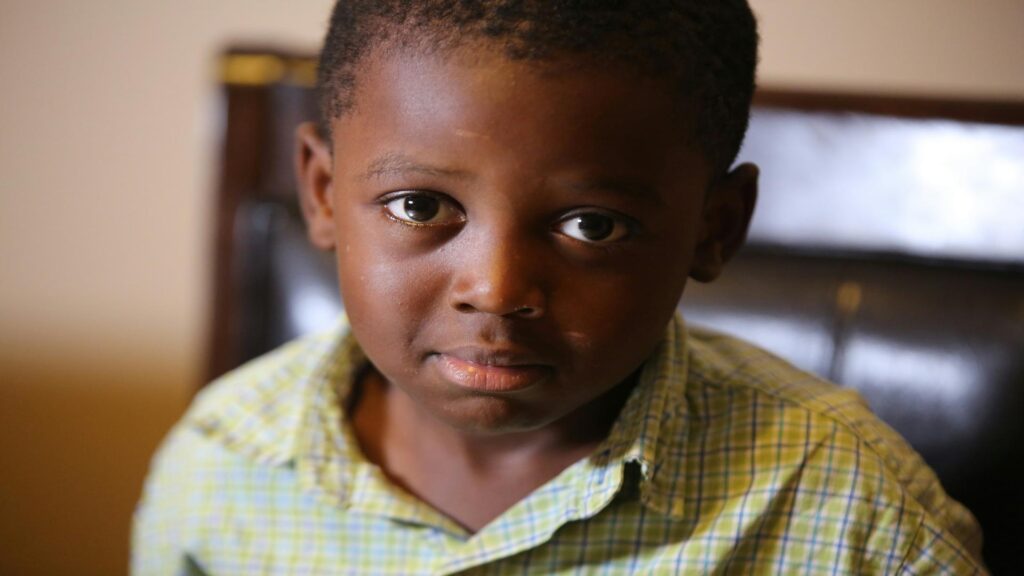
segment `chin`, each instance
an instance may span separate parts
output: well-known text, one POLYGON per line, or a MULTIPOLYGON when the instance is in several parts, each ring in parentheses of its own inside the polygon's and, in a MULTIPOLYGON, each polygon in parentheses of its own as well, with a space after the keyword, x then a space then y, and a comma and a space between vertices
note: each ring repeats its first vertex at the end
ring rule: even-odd
POLYGON ((463 398, 447 404, 436 416, 447 425, 465 434, 484 436, 489 436, 527 432, 544 427, 557 419, 557 415, 547 414, 520 400, 505 397, 487 396, 479 396, 471 398, 463 398))

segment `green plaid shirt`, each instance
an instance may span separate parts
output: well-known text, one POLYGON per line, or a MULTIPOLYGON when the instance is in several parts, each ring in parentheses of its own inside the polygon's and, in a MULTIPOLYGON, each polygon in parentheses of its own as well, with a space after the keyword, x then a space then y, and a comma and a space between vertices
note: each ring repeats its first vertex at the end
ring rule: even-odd
POLYGON ((366 360, 344 323, 334 331, 292 343, 231 373, 203 391, 156 456, 135 520, 132 565, 135 574, 372 574, 970 574, 984 571, 976 559, 981 533, 969 512, 945 494, 933 473, 900 437, 872 416, 856 393, 822 382, 749 345, 721 335, 686 329, 679 317, 668 328, 665 341, 649 362, 606 441, 589 457, 579 461, 474 534, 389 482, 379 469, 363 457, 341 407, 351 391, 353 375, 366 360))

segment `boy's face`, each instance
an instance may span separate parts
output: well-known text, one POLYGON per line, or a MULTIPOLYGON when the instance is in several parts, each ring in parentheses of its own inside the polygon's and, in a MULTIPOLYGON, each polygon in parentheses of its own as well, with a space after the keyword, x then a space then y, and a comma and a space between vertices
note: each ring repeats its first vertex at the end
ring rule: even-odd
POLYGON ((354 333, 372 363, 387 380, 429 414, 463 433, 488 434, 538 429, 586 406, 634 373, 660 341, 689 276, 709 281, 743 238, 755 195, 756 169, 738 169, 708 193, 710 173, 700 149, 690 141, 690 119, 659 83, 612 69, 542 65, 510 61, 484 45, 445 54, 424 55, 396 52, 361 65, 353 108, 333 123, 333 156, 308 124, 299 130, 299 164, 304 206, 314 244, 336 251, 342 294, 354 333))

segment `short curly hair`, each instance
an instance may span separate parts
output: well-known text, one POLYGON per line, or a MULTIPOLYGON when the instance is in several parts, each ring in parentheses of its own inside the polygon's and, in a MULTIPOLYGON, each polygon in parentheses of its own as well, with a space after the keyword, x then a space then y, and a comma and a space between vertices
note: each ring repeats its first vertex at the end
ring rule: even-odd
POLYGON ((472 39, 498 42, 510 59, 542 62, 561 55, 581 55, 599 62, 617 63, 656 78, 664 78, 677 95, 696 108, 695 137, 716 173, 726 172, 735 160, 748 126, 758 55, 757 23, 746 0, 337 0, 320 57, 317 85, 321 126, 328 134, 331 122, 351 109, 359 64, 369 53, 382 46, 407 45, 436 50, 452 49, 472 39))

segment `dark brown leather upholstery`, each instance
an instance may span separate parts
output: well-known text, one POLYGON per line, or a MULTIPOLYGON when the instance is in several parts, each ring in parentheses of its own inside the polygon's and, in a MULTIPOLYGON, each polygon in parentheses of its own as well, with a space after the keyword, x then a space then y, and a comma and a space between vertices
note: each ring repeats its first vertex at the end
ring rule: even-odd
MULTIPOLYGON (((985 558, 994 573, 1015 573, 1024 539, 1024 217, 1024 104, 992 106, 766 93, 758 101, 776 105, 757 109, 743 157, 763 165, 762 194, 748 245, 714 285, 690 285, 681 305, 689 322, 727 331, 758 343, 804 369, 860 391, 878 415, 904 435, 938 473, 947 491, 974 511, 985 529, 985 558), (879 109, 879 102, 888 116, 866 115, 836 109, 879 109), (951 119, 912 119, 924 110, 933 116, 949 110, 951 119), (983 117, 1003 124, 968 121, 983 117)), ((288 71, 308 69, 308 59, 238 50, 226 58, 249 58, 250 75, 225 84, 226 137, 218 216, 218 263, 211 377, 299 335, 332 324, 340 308, 331 256, 310 249, 295 203, 291 165, 292 127, 314 113, 306 78, 288 71), (261 76, 253 58, 277 58, 283 64, 261 76)))

